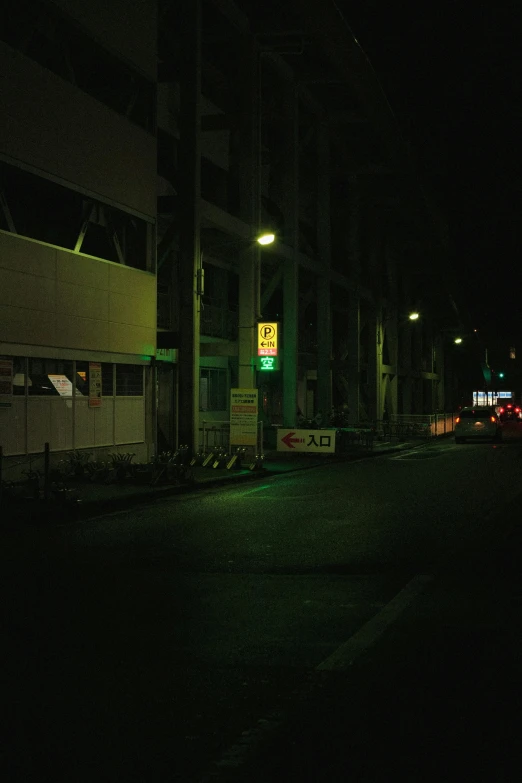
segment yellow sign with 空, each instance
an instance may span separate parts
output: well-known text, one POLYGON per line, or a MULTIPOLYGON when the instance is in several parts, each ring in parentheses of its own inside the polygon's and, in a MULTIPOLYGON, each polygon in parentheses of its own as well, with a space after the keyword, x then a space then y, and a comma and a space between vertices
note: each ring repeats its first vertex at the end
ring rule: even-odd
POLYGON ((276 322, 265 322, 263 323, 258 323, 258 356, 278 356, 278 328, 279 324, 276 322))

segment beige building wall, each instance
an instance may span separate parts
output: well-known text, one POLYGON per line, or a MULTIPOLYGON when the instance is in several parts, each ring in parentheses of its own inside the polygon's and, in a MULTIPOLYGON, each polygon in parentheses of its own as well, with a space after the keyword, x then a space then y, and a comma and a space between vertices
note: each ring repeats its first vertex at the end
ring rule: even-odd
POLYGON ((56 178, 66 185, 76 186, 94 196, 104 199, 153 219, 156 213, 156 138, 77 88, 8 46, 0 42, 0 105, 2 109, 2 120, 0 124, 0 150, 5 159, 28 166, 37 172, 56 178))
POLYGON ((156 280, 155 275, 118 264, 71 252, 6 232, 0 231, 0 333, 4 343, 22 344, 143 356, 155 356, 156 340, 156 280))

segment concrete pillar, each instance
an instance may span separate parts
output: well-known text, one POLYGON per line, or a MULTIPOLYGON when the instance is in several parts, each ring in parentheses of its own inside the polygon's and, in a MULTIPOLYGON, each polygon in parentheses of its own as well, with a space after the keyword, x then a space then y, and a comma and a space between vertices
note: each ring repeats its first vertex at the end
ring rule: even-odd
POLYGON ((283 291, 283 311, 284 315, 283 330, 283 426, 288 427, 295 426, 297 410, 298 366, 298 265, 296 260, 285 259, 284 264, 283 291))
POLYGON ((383 397, 382 366, 382 339, 383 335, 382 322, 382 308, 376 307, 373 313, 370 315, 368 323, 368 365, 367 370, 368 392, 368 415, 371 420, 378 420, 382 419, 382 401, 383 397))
MULTIPOLYGON (((419 325, 419 323, 410 321, 407 317, 408 309, 411 305, 412 296, 411 293, 411 281, 407 272, 403 268, 401 276, 401 301, 404 309, 401 313, 399 332, 399 359, 402 370, 404 374, 402 386, 403 394, 403 414, 410 414, 415 413, 414 406, 414 389, 415 385, 413 376, 414 366, 412 359, 413 351, 413 346, 412 337, 419 325)), ((404 253, 404 246, 401 251, 404 253)))
POLYGON ((241 45, 242 54, 241 61, 242 65, 238 77, 241 81, 240 110, 241 125, 239 136, 239 216, 252 227, 253 238, 251 243, 242 247, 239 253, 239 296, 238 383, 240 388, 254 388, 256 384, 256 359, 255 355, 256 335, 256 323, 259 312, 259 246, 253 239, 259 228, 260 195, 259 190, 260 175, 259 92, 259 53, 252 37, 245 35, 241 45))
POLYGON ((437 384, 437 388, 436 405, 439 412, 445 412, 445 368, 444 345, 444 341, 442 335, 437 335, 435 342, 435 350, 434 354, 435 358, 435 369, 438 377, 437 384))
POLYGON ((404 414, 409 414, 413 412, 413 389, 412 366, 412 349, 411 332, 412 328, 408 322, 401 325, 400 334, 400 345, 401 365, 405 373, 402 386, 403 392, 403 398, 402 405, 404 414))
POLYGON ((256 294, 257 276, 256 249, 252 248, 242 249, 239 254, 240 269, 239 280, 239 312, 238 361, 238 382, 239 388, 254 388, 256 376, 256 344, 255 340, 256 332, 255 326, 256 316, 256 294))
POLYGON ((386 324, 383 320, 383 282, 384 260, 382 253, 381 231, 375 209, 369 208, 367 216, 370 227, 368 242, 368 261, 372 291, 374 298, 374 305, 368 321, 369 333, 368 372, 368 401, 370 419, 381 420, 383 416, 384 398, 386 386, 383 376, 383 356, 385 329, 386 324))
POLYGON ((330 158, 329 135, 328 127, 321 123, 318 128, 317 137, 317 163, 318 173, 317 212, 317 233, 319 260, 324 270, 318 279, 317 306, 318 363, 317 370, 317 392, 318 396, 317 409, 323 413, 323 421, 327 421, 332 405, 332 381, 331 360, 332 352, 330 278, 331 254, 330 197, 330 158))
POLYGON ((424 406, 424 413, 433 414, 436 410, 437 406, 436 397, 436 383, 433 377, 434 371, 434 354, 435 348, 433 328, 430 324, 425 333, 423 360, 427 370, 431 376, 430 380, 424 384, 425 393, 424 406))
POLYGON ((394 373, 389 376, 389 385, 386 404, 387 410, 389 415, 398 413, 398 375, 400 360, 399 353, 398 290, 396 260, 389 238, 387 238, 385 249, 385 261, 388 286, 388 300, 389 304, 386 323, 386 334, 389 357, 389 362, 394 373))
POLYGON ((298 376, 298 294, 299 272, 298 259, 299 237, 299 120, 298 93, 296 85, 289 85, 287 97, 287 108, 289 152, 287 175, 287 191, 285 217, 285 225, 287 229, 288 241, 294 252, 293 257, 284 259, 283 276, 283 424, 288 427, 295 426, 297 410, 298 376))
POLYGON ((179 372, 178 445, 188 445, 191 451, 197 450, 199 443, 199 373, 200 305, 196 282, 200 261, 200 186, 201 68, 201 0, 181 0, 180 9, 184 34, 180 39, 180 118, 179 165, 178 169, 180 196, 179 201, 180 230, 179 235, 179 268, 178 283, 180 294, 179 341, 178 364, 179 372))
POLYGON ((424 402, 423 385, 420 375, 422 368, 422 324, 418 322, 412 322, 410 327, 411 329, 412 351, 412 366, 415 376, 413 385, 412 402, 413 414, 422 414, 424 402))
POLYGON ((358 295, 354 291, 348 295, 347 336, 346 342, 347 356, 346 354, 347 370, 347 399, 348 413, 347 417, 350 424, 356 425, 359 421, 360 395, 360 300, 358 295))
POLYGON ((348 420, 351 425, 359 423, 360 407, 360 298, 359 294, 361 254, 360 245, 360 199, 358 177, 354 174, 349 177, 349 191, 347 220, 348 224, 348 247, 349 277, 352 288, 348 296, 347 339, 347 390, 348 420))

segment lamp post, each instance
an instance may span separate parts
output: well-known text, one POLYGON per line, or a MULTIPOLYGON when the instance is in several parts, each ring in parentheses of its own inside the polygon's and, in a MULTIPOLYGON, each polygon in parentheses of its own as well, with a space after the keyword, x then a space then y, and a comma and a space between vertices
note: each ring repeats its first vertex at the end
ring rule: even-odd
MULTIPOLYGON (((377 371, 375 380, 376 390, 376 403, 375 418, 378 419, 384 409, 385 399, 382 399, 383 354, 385 330, 385 326, 388 321, 396 320, 396 328, 394 328, 391 338, 399 342, 399 327, 406 325, 408 321, 415 322, 421 318, 421 313, 418 311, 409 311, 407 315, 403 313, 398 319, 396 308, 391 314, 377 319, 376 343, 377 351, 377 371)), ((392 399, 391 406, 397 405, 396 394, 398 392, 391 390, 392 399)), ((398 366, 399 363, 399 355, 397 350, 395 357, 395 361, 398 366)))
POLYGON ((275 234, 270 232, 263 232, 256 238, 257 244, 264 246, 272 244, 275 240, 275 234))

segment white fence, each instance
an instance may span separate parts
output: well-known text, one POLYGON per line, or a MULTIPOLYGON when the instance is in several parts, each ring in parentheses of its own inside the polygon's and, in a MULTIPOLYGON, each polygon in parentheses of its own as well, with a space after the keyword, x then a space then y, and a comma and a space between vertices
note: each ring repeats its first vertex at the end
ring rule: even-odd
MULTIPOLYGON (((453 432, 456 414, 455 413, 444 413, 426 414, 391 414, 389 423, 393 429, 396 429, 404 437, 413 437, 426 438, 444 435, 453 432)), ((381 423, 386 426, 386 421, 381 423)))

